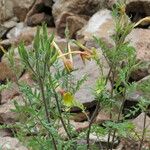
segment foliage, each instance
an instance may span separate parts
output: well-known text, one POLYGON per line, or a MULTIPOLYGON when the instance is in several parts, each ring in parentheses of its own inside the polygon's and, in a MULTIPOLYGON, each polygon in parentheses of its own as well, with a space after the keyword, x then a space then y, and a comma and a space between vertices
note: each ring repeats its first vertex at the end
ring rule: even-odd
MULTIPOLYGON (((133 124, 129 121, 126 120, 126 118, 140 110, 144 112, 146 116, 149 101, 145 98, 142 99, 134 109, 130 110, 128 115, 123 117, 122 112, 128 92, 137 88, 136 83, 129 83, 129 78, 132 71, 138 66, 136 62, 136 52, 135 50, 126 39, 129 33, 133 30, 134 26, 129 20, 125 13, 125 7, 124 3, 117 3, 112 12, 114 19, 115 26, 114 33, 112 37, 113 43, 111 47, 101 39, 94 37, 95 41, 99 46, 101 48, 102 54, 109 66, 109 71, 107 75, 104 74, 104 70, 103 61, 98 57, 98 52, 95 48, 91 50, 86 47, 76 40, 70 40, 67 27, 65 33, 67 40, 67 47, 65 50, 61 50, 55 41, 54 34, 48 36, 47 28, 45 24, 41 27, 38 27, 36 35, 34 39, 32 50, 27 50, 23 42, 18 46, 18 50, 21 61, 27 71, 31 73, 35 82, 34 85, 30 85, 17 81, 22 97, 24 104, 20 105, 16 100, 14 103, 15 107, 14 112, 18 113, 19 120, 16 124, 15 127, 17 131, 15 135, 29 147, 34 150, 72 150, 97 149, 97 146, 90 144, 90 134, 93 133, 98 137, 108 135, 107 149, 113 149, 115 138, 129 138, 134 128, 133 124), (73 54, 80 55, 84 63, 87 60, 95 61, 99 68, 100 72, 95 87, 93 91, 97 105, 91 117, 87 116, 85 112, 86 108, 77 100, 75 99, 75 95, 87 78, 86 74, 79 80, 74 80, 77 78, 72 74, 75 70, 72 56, 73 54), (78 133, 71 124, 69 118, 71 114, 69 110, 73 107, 78 107, 87 117, 90 126, 85 131, 78 133), (101 108, 107 110, 110 116, 110 120, 100 125, 93 123, 98 113, 100 113, 101 108), (82 51, 71 51, 70 44, 71 42, 75 43, 82 51), (66 134, 65 139, 57 132, 62 126, 66 134), (82 139, 86 139, 86 144, 77 144, 82 139), (111 86, 111 89, 107 90, 107 85, 109 82, 111 86), (114 115, 117 115, 116 119, 112 119, 114 115), (112 142, 110 140, 112 136, 112 142)), ((15 64, 13 58, 14 53, 12 49, 8 55, 12 68, 15 68, 15 64)), ((138 88, 145 91, 149 90, 149 84, 144 83, 138 88)), ((140 149, 143 142, 145 130, 143 130, 143 134, 139 148, 140 149)), ((6 87, 4 86, 0 86, 0 91, 6 87)), ((99 147, 103 149, 101 142, 99 147)))

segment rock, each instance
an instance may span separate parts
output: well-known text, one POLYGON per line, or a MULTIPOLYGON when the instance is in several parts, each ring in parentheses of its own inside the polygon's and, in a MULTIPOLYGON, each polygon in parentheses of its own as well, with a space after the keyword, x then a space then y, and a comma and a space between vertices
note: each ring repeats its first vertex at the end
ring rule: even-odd
POLYGON ((11 86, 12 87, 10 87, 7 89, 2 90, 1 95, 1 105, 8 102, 10 100, 17 96, 21 95, 20 94, 18 87, 14 82, 11 86))
POLYGON ((30 11, 28 13, 26 17, 25 22, 28 23, 26 24, 30 26, 41 25, 42 22, 44 22, 49 26, 54 26, 54 24, 52 14, 52 4, 53 4, 52 0, 36 0, 30 11))
POLYGON ((25 26, 23 22, 22 22, 20 23, 19 23, 7 33, 7 38, 9 39, 13 38, 17 38, 20 34, 22 31, 23 29, 24 31, 25 26))
POLYGON ((10 125, 15 124, 19 119, 19 117, 17 113, 12 111, 14 109, 15 109, 14 101, 15 101, 21 106, 25 105, 24 104, 22 96, 21 95, 19 96, 14 97, 11 101, 9 101, 6 103, 2 105, 0 105, 0 122, 1 124, 10 125))
POLYGON ((23 22, 25 19, 26 15, 28 12, 29 7, 28 9, 23 7, 17 6, 16 5, 13 9, 13 10, 15 17, 17 17, 20 22, 23 22), (21 13, 20 14, 20 12, 21 12, 21 13))
POLYGON ((2 150, 29 150, 21 144, 17 138, 9 137, 0 137, 0 146, 2 150))
POLYGON ((137 54, 137 59, 141 61, 150 61, 150 52, 149 54, 150 48, 150 30, 148 29, 137 29, 139 28, 135 29, 130 33, 128 37, 131 41, 131 44, 136 48, 137 54))
POLYGON ((65 12, 63 14, 62 12, 60 19, 55 22, 56 27, 58 35, 62 37, 65 37, 65 31, 66 27, 68 27, 69 33, 70 38, 75 38, 76 36, 76 32, 82 28, 86 23, 88 19, 88 17, 86 16, 81 16, 72 14, 74 13, 65 12))
MULTIPOLYGON (((79 69, 73 73, 75 74, 76 80, 80 80, 81 79, 83 75, 87 75, 87 80, 84 82, 79 91, 76 92, 75 97, 75 98, 81 102, 81 103, 86 104, 87 109, 93 105, 91 104, 95 104, 94 97, 94 95, 92 93, 92 88, 94 87, 97 80, 100 76, 98 67, 94 61, 87 61, 85 65, 83 63, 80 57, 78 56, 77 55, 74 59, 75 69, 79 69)), ((98 50, 99 55, 104 67, 104 75, 107 75, 109 71, 109 67, 105 59, 101 54, 101 52, 102 51, 98 50)), ((109 87, 108 88, 109 90, 109 87)))
POLYGON ((23 83, 29 85, 29 86, 33 86, 35 82, 33 79, 33 77, 32 73, 28 72, 25 72, 19 80, 19 83, 23 83))
MULTIPOLYGON (((15 124, 18 120, 18 115, 14 112, 12 112, 12 109, 15 109, 14 102, 12 99, 11 101, 9 101, 6 103, 2 105, 0 105, 0 123, 2 124, 6 124, 4 125, 8 124, 6 125, 15 124)), ((18 96, 14 98, 20 105, 23 104, 22 99, 20 96, 18 96)))
MULTIPOLYGON (((8 32, 7 36, 9 39, 10 40, 5 40, 1 42, 0 43, 1 44, 5 46, 5 45, 9 45, 18 46, 18 44, 21 42, 25 42, 23 43, 27 46, 31 44, 32 44, 34 37, 36 33, 37 29, 36 27, 28 27, 21 23, 19 23, 18 26, 17 26, 8 32)), ((55 28, 48 28, 48 33, 49 35, 53 33, 55 34, 56 33, 55 28)))
POLYGON ((113 3, 106 0, 71 0, 73 1, 67 0, 58 0, 58 2, 57 0, 53 6, 53 13, 54 19, 55 21, 60 18, 60 14, 62 14, 64 12, 70 12, 74 14, 84 15, 91 16, 101 8, 107 8, 110 3, 113 3))
MULTIPOLYGON (((76 17, 71 19, 71 20, 73 19, 73 21, 78 20, 76 21, 80 23, 80 26, 77 24, 78 30, 82 23, 82 25, 83 25, 82 21, 78 19, 79 16, 83 20, 83 18, 82 16, 87 16, 87 19, 95 13, 100 9, 105 8, 109 8, 113 5, 112 0, 70 0, 57 0, 53 6, 53 11, 52 11, 54 19, 55 24, 57 29, 61 26, 61 27, 65 28, 67 23, 68 23, 67 18, 71 16, 66 14, 73 14, 74 16, 78 16, 76 19, 76 17)), ((62 31, 64 33, 65 31, 66 30, 62 31)), ((85 17, 84 18, 85 19, 85 17)))
POLYGON ((0 24, 0 39, 5 40, 3 39, 7 39, 7 34, 11 29, 17 25, 17 21, 18 21, 16 17, 13 18, 0 24))
POLYGON ((4 26, 0 25, 0 39, 4 37, 6 34, 8 30, 8 28, 4 26))
POLYGON ((6 129, 0 129, 0 138, 3 137, 11 137, 12 135, 12 131, 11 133, 10 129, 4 128, 6 129))
POLYGON ((86 112, 86 115, 83 113, 82 112, 79 112, 79 113, 71 113, 70 120, 74 120, 75 122, 83 122, 83 121, 87 121, 87 116, 89 116, 90 113, 89 112, 86 112), (86 116, 86 115, 88 115, 86 116))
MULTIPOLYGON (((138 117, 133 120, 132 122, 135 126, 135 132, 140 136, 138 137, 142 137, 143 125, 144 121, 145 113, 141 113, 138 117)), ((146 116, 146 127, 145 125, 146 129, 145 136, 145 140, 149 141, 150 139, 150 135, 149 137, 150 133, 150 117, 146 116)))
MULTIPOLYGON (((79 32, 77 36, 78 39, 83 39, 88 46, 92 47, 97 47, 96 43, 95 45, 95 40, 93 43, 92 37, 93 35, 97 37, 101 38, 107 43, 109 47, 112 47, 113 43, 112 39, 110 39, 110 37, 113 33, 114 26, 113 21, 111 14, 112 13, 108 10, 102 10, 98 12, 91 17, 87 25, 80 31, 79 32)), ((135 47, 137 54, 137 61, 138 61, 142 62, 141 67, 131 73, 130 80, 133 81, 137 81, 148 75, 149 75, 150 71, 149 72, 150 64, 149 66, 150 58, 149 52, 150 48, 150 40, 149 42, 150 36, 150 30, 146 29, 135 29, 128 35, 127 40, 131 40, 131 45, 135 47)))
POLYGON ((150 37, 150 30, 148 29, 137 29, 139 28, 135 29, 129 34, 128 38, 131 42, 131 45, 135 47, 137 55, 137 61, 141 62, 141 65, 137 68, 139 69, 137 69, 131 73, 130 79, 133 81, 137 81, 141 79, 150 74, 150 39, 149 41, 150 37))
MULTIPOLYGON (((121 139, 121 141, 119 145, 119 147, 118 145, 116 150, 134 150, 132 149, 136 150, 139 149, 139 141, 138 141, 131 139, 121 139)), ((150 146, 150 143, 148 141, 144 141, 142 146, 142 150, 149 150, 150 146)))
POLYGON ((8 39, 9 37, 9 41, 7 41, 7 42, 12 45, 19 46, 17 45, 21 42, 25 42, 24 43, 26 46, 31 44, 33 40, 36 33, 36 28, 26 27, 17 27, 17 26, 11 30, 10 31, 7 35, 8 39))
MULTIPOLYGON (((89 124, 88 122, 78 122, 70 121, 71 126, 73 127, 75 131, 80 132, 88 128, 89 124)), ((58 133, 63 139, 67 139, 67 135, 63 127, 61 127, 58 129, 58 133)))
POLYGON ((95 123, 101 124, 105 122, 105 121, 109 121, 110 119, 110 115, 107 113, 103 111, 100 111, 97 116, 95 120, 95 123))
MULTIPOLYGON (((126 12, 133 22, 137 22, 141 19, 145 17, 150 16, 150 1, 148 0, 127 0, 126 3, 127 4, 126 7, 126 12)), ((144 23, 145 24, 141 24, 140 27, 147 27, 147 25, 150 25, 150 24, 144 23)))
MULTIPOLYGON (((129 109, 131 109, 132 110, 134 105, 135 107, 141 99, 141 98, 145 98, 145 99, 149 100, 150 94, 150 75, 149 75, 137 82, 137 85, 135 90, 128 91, 125 103, 124 104, 123 114, 127 115, 129 112, 128 108, 129 109)), ((135 115, 131 115, 130 118, 137 117, 137 114, 138 116, 141 112, 142 111, 137 111, 135 115)))
POLYGON ((29 8, 32 4, 34 0, 10 0, 12 1, 8 0, 0 0, 0 22, 3 21, 7 20, 14 17, 16 15, 20 21, 25 19, 26 14, 29 8))
POLYGON ((6 63, 2 62, 0 62, 0 83, 6 83, 4 82, 8 79, 9 80, 15 81, 16 79, 15 75, 14 74, 10 68, 11 67, 8 67, 6 63))
POLYGON ((49 26, 53 26, 53 23, 52 16, 50 16, 46 14, 43 12, 41 13, 37 13, 29 17, 27 21, 27 25, 29 26, 33 26, 40 25, 44 22, 49 26))
POLYGON ((18 21, 16 17, 13 18, 9 20, 4 22, 3 25, 5 27, 9 29, 10 29, 16 26, 18 23, 17 24, 18 21))
MULTIPOLYGON (((77 35, 77 39, 85 41, 85 45, 87 46, 94 47, 98 47, 93 39, 93 36, 100 38, 111 48, 114 44, 110 36, 112 36, 114 32, 114 26, 112 17, 110 11, 105 9, 105 10, 98 11, 97 13, 92 16, 88 22, 88 24, 83 27, 83 29, 79 31, 77 35)), ((140 66, 140 67, 132 72, 130 76, 130 81, 137 81, 150 74, 150 57, 149 53, 150 47, 150 40, 149 42, 150 36, 150 30, 146 29, 135 29, 128 35, 127 40, 131 40, 131 45, 135 47, 137 54, 137 61, 138 61, 142 62, 140 66)))
POLYGON ((14 65, 12 69, 12 67, 9 60, 7 56, 5 54, 2 58, 2 63, 5 64, 6 68, 9 68, 8 73, 7 72, 5 73, 5 71, 3 72, 4 76, 6 73, 8 74, 6 77, 8 76, 10 79, 13 77, 13 80, 17 80, 22 74, 24 70, 24 65, 21 63, 18 51, 18 48, 14 49, 14 56, 13 54, 14 59, 14 63, 16 65, 14 65), (15 75, 14 73, 15 71, 15 75))
MULTIPOLYGON (((111 38, 110 37, 114 32, 114 26, 113 19, 111 13, 112 12, 106 9, 103 10, 101 10, 94 14, 90 19, 87 24, 87 25, 84 26, 83 29, 80 30, 77 35, 77 39, 85 39, 83 40, 87 43, 91 43, 90 44, 91 45, 94 45, 95 48, 95 40, 93 43, 93 36, 95 36, 99 38, 101 38, 109 44, 111 43, 111 44, 113 43, 111 38)), ((88 46, 89 44, 87 44, 88 46)))
MULTIPOLYGON (((91 143, 94 143, 92 142, 96 143, 100 143, 103 148, 103 149, 107 149, 108 136, 110 135, 104 135, 105 136, 99 135, 97 134, 99 133, 90 133, 89 140, 90 138, 91 143)), ((115 137, 114 141, 113 145, 114 144, 113 146, 115 147, 118 143, 118 139, 116 138, 115 137)), ((110 137, 109 145, 110 144, 111 145, 113 138, 111 134, 110 137)))

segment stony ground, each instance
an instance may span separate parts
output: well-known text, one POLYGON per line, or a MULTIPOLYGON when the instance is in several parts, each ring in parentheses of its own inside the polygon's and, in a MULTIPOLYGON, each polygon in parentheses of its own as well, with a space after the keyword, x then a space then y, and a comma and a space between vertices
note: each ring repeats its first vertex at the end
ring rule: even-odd
MULTIPOLYGON (((26 45, 27 49, 30 49, 36 30, 36 26, 41 24, 41 22, 46 22, 48 25, 48 31, 50 35, 53 31, 56 35, 55 40, 59 46, 63 49, 65 48, 67 42, 64 38, 64 31, 67 23, 71 37, 79 40, 85 44, 89 48, 98 46, 93 41, 92 36, 94 35, 103 39, 111 46, 113 44, 110 38, 114 31, 114 25, 111 14, 111 7, 115 0, 59 0, 52 1, 46 0, 36 0, 33 4, 33 0, 0 0, 0 39, 2 39, 0 43, 7 51, 12 46, 17 47, 18 43, 23 40, 26 45)), ((8 60, 3 56, 3 52, 0 50, 0 84, 5 84, 7 79, 13 82, 12 88, 1 91, 0 96, 0 125, 9 125, 14 124, 17 120, 16 114, 10 110, 14 108, 13 99, 17 99, 20 104, 22 103, 21 95, 17 86, 15 83, 15 76, 8 64, 8 60)), ((131 74, 130 79, 140 84, 146 82, 150 83, 150 24, 145 23, 134 29, 128 37, 132 45, 136 48, 137 56, 137 61, 141 61, 143 63, 142 67, 137 69, 131 74)), ((76 98, 82 102, 87 108, 87 113, 91 114, 91 110, 95 108, 95 102, 93 97, 91 88, 94 84, 98 76, 98 69, 93 62, 87 62, 85 67, 79 58, 75 56, 74 61, 78 70, 75 74, 78 80, 82 75, 86 74, 88 75, 88 79, 82 87, 80 91, 76 94, 76 98)), ((150 0, 127 0, 127 14, 130 15, 132 14, 131 21, 136 22, 142 18, 150 15, 150 0)), ((2 144, 2 149, 19 150, 27 150, 13 135, 10 129, 0 129, 0 147, 2 144)), ((20 76, 20 80, 32 85, 34 81, 31 77, 30 73, 26 72, 20 62, 16 47, 15 51, 15 61, 18 65, 16 74, 20 76)), ((72 123, 78 131, 88 127, 88 123, 82 113, 75 113, 72 123)), ((135 93, 131 93, 127 99, 125 105, 128 108, 137 103, 141 95, 149 95, 150 89, 145 93, 139 89, 135 93)), ((132 143, 131 141, 126 141, 122 140, 116 149, 121 150, 136 150, 136 143, 132 143)), ((136 125, 137 131, 142 131, 142 125, 144 117, 143 113, 133 119, 133 123, 136 125)), ((109 119, 109 115, 102 111, 97 117, 95 122, 101 123, 109 119)), ((105 68, 105 73, 108 74, 109 67, 104 58, 102 58, 105 68)), ((150 130, 150 112, 147 116, 147 126, 150 130)), ((70 47, 74 50, 78 49, 73 43, 70 47)), ((150 147, 149 142, 145 142, 145 147, 150 147)), ((65 135, 63 130, 60 128, 60 133, 65 135)), ((95 140, 94 135, 91 135, 91 140, 95 140)), ((101 52, 99 48, 99 52, 101 52)))

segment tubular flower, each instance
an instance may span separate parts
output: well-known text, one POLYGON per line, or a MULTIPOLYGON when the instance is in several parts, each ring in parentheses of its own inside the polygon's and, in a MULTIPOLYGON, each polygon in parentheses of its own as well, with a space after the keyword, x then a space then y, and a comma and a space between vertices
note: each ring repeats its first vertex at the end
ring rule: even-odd
POLYGON ((83 62, 84 64, 85 62, 85 60, 91 60, 91 59, 93 56, 93 52, 82 44, 77 41, 74 41, 74 43, 80 47, 81 51, 80 55, 83 62))
POLYGON ((85 50, 84 52, 80 54, 82 60, 85 65, 85 60, 91 60, 92 56, 93 58, 93 53, 89 50, 85 50))
MULTIPOLYGON (((53 41, 52 45, 55 47, 59 54, 59 56, 62 56, 60 58, 62 58, 62 60, 67 71, 70 72, 73 71, 73 62, 71 58, 69 59, 66 58, 65 55, 62 53, 61 49, 58 47, 58 45, 53 41)), ((71 54, 70 52, 69 54, 71 54)), ((59 58, 59 57, 58 58, 59 58)))

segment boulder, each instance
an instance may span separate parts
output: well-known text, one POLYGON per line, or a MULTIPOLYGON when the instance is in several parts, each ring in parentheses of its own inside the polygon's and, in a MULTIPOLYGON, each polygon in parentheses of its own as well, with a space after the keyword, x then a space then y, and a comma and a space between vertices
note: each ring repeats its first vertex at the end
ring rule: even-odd
POLYGON ((95 123, 100 124, 101 124, 107 121, 110 121, 110 114, 109 113, 104 111, 100 111, 95 119, 95 123))
MULTIPOLYGON (((129 113, 129 110, 132 110, 134 106, 136 106, 141 99, 142 98, 146 98, 144 99, 149 100, 150 96, 150 75, 149 75, 137 82, 137 85, 135 89, 127 92, 126 100, 124 104, 123 114, 126 115, 129 113)), ((134 118, 138 116, 141 112, 140 110, 133 115, 129 116, 129 118, 134 118)), ((150 115, 150 109, 148 108, 149 110, 148 115, 150 115)))
POLYGON ((137 59, 138 62, 141 62, 140 66, 135 70, 131 73, 130 79, 133 81, 138 81, 143 78, 149 75, 150 73, 150 39, 149 41, 150 37, 150 30, 148 29, 141 29, 137 28, 135 29, 129 34, 127 38, 131 41, 131 45, 135 47, 136 51, 137 59))
POLYGON ((114 26, 113 19, 111 13, 111 11, 107 9, 102 9, 104 10, 101 10, 94 14, 90 19, 87 24, 88 25, 86 25, 79 31, 77 35, 77 39, 82 39, 86 42, 90 43, 90 45, 94 44, 95 47, 95 40, 93 43, 93 36, 95 36, 99 38, 101 38, 106 41, 108 42, 106 43, 112 43, 112 39, 111 41, 110 37, 114 32, 114 26))
MULTIPOLYGON (((53 6, 53 10, 52 11, 54 19, 55 24, 57 29, 59 30, 59 26, 60 27, 64 26, 65 29, 66 24, 68 23, 67 18, 68 17, 70 17, 70 15, 66 15, 66 14, 70 13, 75 15, 76 16, 80 16, 80 18, 82 18, 81 16, 85 16, 89 17, 93 15, 95 13, 100 9, 105 8, 110 8, 113 4, 112 0, 70 0, 57 0, 53 6), (62 26, 61 24, 62 22, 62 26), (65 14, 65 17, 64 15, 65 14)), ((78 20, 77 22, 82 22, 78 20)), ((62 31, 64 32, 66 30, 62 31)))
POLYGON ((18 48, 17 48, 15 49, 14 50, 14 56, 13 54, 14 60, 14 66, 10 66, 12 65, 9 60, 7 56, 8 55, 3 55, 2 60, 1 64, 2 63, 5 64, 6 68, 9 68, 8 73, 6 71, 4 71, 1 73, 5 75, 4 73, 6 72, 7 74, 7 75, 4 79, 8 76, 9 78, 14 80, 15 82, 19 77, 20 79, 20 75, 21 76, 23 72, 25 67, 23 67, 25 66, 21 63, 20 58, 18 51, 18 48))
MULTIPOLYGON (((121 140, 119 144, 116 149, 117 150, 132 150, 135 149, 133 150, 139 149, 139 141, 131 139, 127 138, 129 139, 125 138, 127 139, 121 139, 121 140)), ((150 145, 149 141, 144 141, 142 147, 143 150, 149 150, 150 146, 150 145)))
MULTIPOLYGON (((86 25, 79 31, 77 35, 77 39, 82 40, 86 43, 84 44, 91 47, 98 47, 93 39, 93 36, 100 38, 107 43, 110 48, 112 47, 114 43, 110 37, 113 35, 114 31, 114 26, 113 19, 109 10, 105 9, 106 10, 101 10, 94 14, 90 19, 86 25)), ((150 49, 150 40, 149 42, 150 36, 150 30, 148 29, 142 29, 136 28, 129 34, 126 40, 128 40, 130 41, 132 46, 135 47, 136 51, 137 58, 137 62, 141 62, 141 65, 135 70, 131 73, 130 77, 130 81, 137 81, 141 79, 150 74, 150 57, 149 53, 150 49)))
POLYGON ((74 120, 76 122, 80 122, 87 121, 87 116, 91 115, 90 114, 90 112, 86 111, 85 113, 81 112, 75 113, 71 113, 70 120, 74 120), (86 116, 85 114, 86 112, 86 116))
POLYGON ((2 90, 1 93, 1 102, 0 103, 1 105, 8 102, 8 101, 13 99, 15 97, 20 95, 20 93, 18 87, 16 83, 13 83, 11 86, 6 89, 2 90))
MULTIPOLYGON (((8 39, 1 41, 0 44, 4 46, 12 45, 15 46, 19 46, 17 45, 21 42, 25 42, 23 43, 27 46, 32 44, 34 37, 36 33, 37 29, 36 27, 31 27, 27 26, 23 23, 19 23, 7 33, 7 37, 8 39)), ((52 33, 56 33, 55 28, 48 28, 47 31, 48 29, 48 34, 51 35, 52 33)))
POLYGON ((12 137, 12 133, 10 129, 6 128, 4 129, 0 129, 0 138, 3 137, 12 137))
MULTIPOLYGON (((70 124, 75 131, 80 132, 86 130, 88 128, 89 124, 87 121, 83 122, 78 122, 70 121, 70 124)), ((58 130, 58 134, 64 139, 67 139, 68 138, 63 126, 61 124, 61 126, 58 130)))
POLYGON ((60 14, 62 14, 64 12, 70 12, 74 14, 84 15, 91 16, 100 9, 103 8, 110 8, 113 3, 112 0, 75 0, 69 1, 71 0, 58 0, 58 2, 57 0, 53 6, 53 12, 54 20, 56 21, 60 18, 60 14))
POLYGON ((6 83, 4 82, 8 79, 9 80, 15 81, 16 79, 15 75, 14 74, 9 66, 7 66, 7 64, 3 62, 0 62, 0 83, 6 83))
POLYGON ((26 84, 30 86, 34 86, 35 82, 33 79, 33 76, 31 72, 25 72, 21 77, 19 80, 19 83, 24 84, 26 84))
MULTIPOLYGON (((133 120, 132 122, 135 126, 135 132, 140 136, 138 137, 142 137, 143 128, 144 124, 145 113, 141 113, 138 117, 133 120)), ((146 141, 150 141, 150 135, 149 137, 150 133, 150 117, 146 116, 146 121, 145 128, 146 126, 145 133, 145 139, 146 141)))
POLYGON ((14 98, 14 100, 9 101, 6 103, 2 105, 0 105, 0 124, 10 125, 11 124, 15 124, 18 120, 18 114, 17 114, 11 110, 15 109, 14 102, 15 99, 19 104, 20 105, 24 104, 23 103, 22 97, 18 96, 14 98))
POLYGON ((24 20, 29 8, 30 8, 32 4, 35 1, 33 0, 10 0, 12 1, 8 0, 0 0, 0 22, 3 21, 5 21, 15 16, 17 16, 20 21, 23 21, 24 20))
POLYGON ((6 34, 8 30, 8 28, 2 25, 0 25, 0 39, 3 38, 6 34))
POLYGON ((65 37, 65 31, 66 27, 68 28, 69 32, 70 39, 71 38, 75 38, 76 36, 76 32, 82 28, 87 22, 88 18, 87 16, 76 15, 72 13, 68 12, 64 12, 63 14, 62 12, 60 19, 55 22, 57 33, 60 37, 65 37))
POLYGON ((39 25, 44 22, 49 26, 54 26, 54 24, 52 14, 52 7, 53 1, 51 0, 36 0, 32 7, 28 13, 26 17, 25 22, 28 24, 26 25, 32 26, 39 25))
MULTIPOLYGON (((86 106, 84 107, 91 108, 95 103, 95 98, 93 94, 92 93, 92 88, 94 88, 96 83, 97 79, 100 78, 99 68, 98 67, 94 61, 87 61, 84 65, 80 57, 79 56, 75 56, 74 59, 75 69, 77 69, 78 70, 74 72, 75 79, 78 81, 79 80, 85 75, 87 76, 87 80, 83 83, 79 91, 76 92, 75 97, 78 100, 86 106)), ((100 60, 102 61, 104 68, 104 75, 107 75, 109 71, 109 67, 105 59, 101 54, 101 52, 99 52, 100 60)), ((110 85, 109 84, 107 88, 108 90, 110 89, 110 85)), ((98 51, 100 51, 99 49, 98 51)))
POLYGON ((29 150, 24 146, 22 145, 17 138, 9 137, 0 137, 0 148, 3 150, 29 150))
POLYGON ((10 29, 16 26, 18 23, 17 24, 18 20, 17 17, 14 17, 9 20, 4 22, 2 25, 7 28, 10 29))

